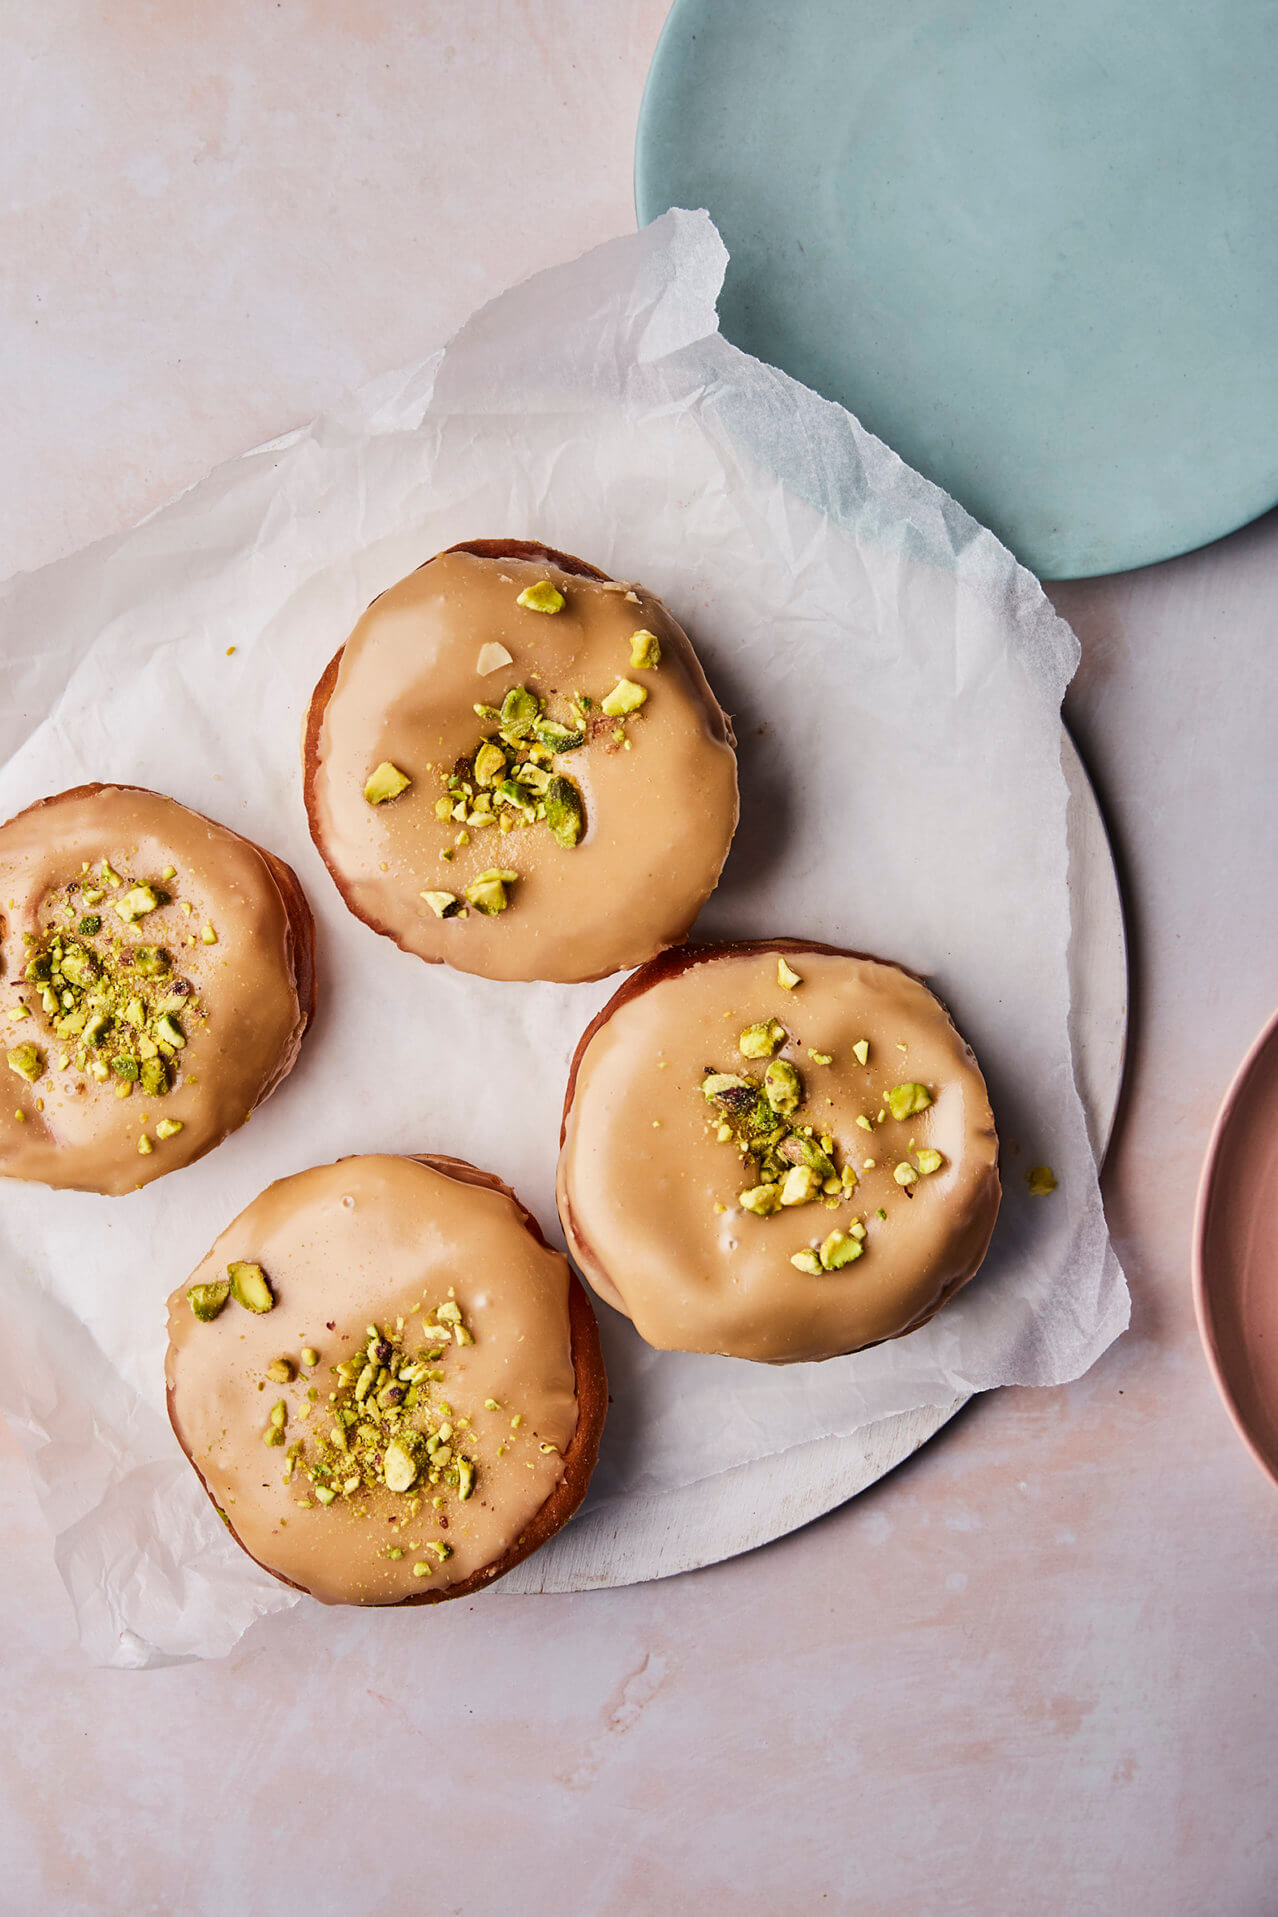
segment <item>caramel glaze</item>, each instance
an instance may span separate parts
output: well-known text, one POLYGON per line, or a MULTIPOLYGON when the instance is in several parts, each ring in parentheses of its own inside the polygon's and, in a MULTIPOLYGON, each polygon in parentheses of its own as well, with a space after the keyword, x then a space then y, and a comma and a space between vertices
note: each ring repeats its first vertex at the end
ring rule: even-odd
POLYGON ((776 1363, 824 1359, 901 1335, 925 1323, 979 1269, 1001 1202, 995 1127, 982 1074, 944 1008, 922 982, 896 965, 800 940, 778 940, 670 951, 628 979, 584 1034, 574 1059, 565 1102, 556 1195, 572 1257, 601 1297, 631 1317, 644 1339, 658 1348, 714 1352, 776 1363), (774 1017, 789 1035, 775 1055, 798 1068, 807 1097, 797 1119, 834 1138, 838 1164, 851 1163, 861 1181, 852 1196, 828 1210, 818 1201, 759 1218, 739 1206, 738 1193, 753 1184, 732 1144, 720 1143, 700 1088, 707 1071, 762 1075, 766 1061, 742 1058, 737 1043, 743 1027, 774 1017), (866 1224, 865 1255, 839 1270, 808 1275, 788 1260, 858 1217, 866 1224), (907 1120, 878 1119, 890 1087, 910 1080, 929 1087, 934 1104, 907 1120), (912 1145, 941 1151, 944 1166, 906 1191, 893 1179, 893 1167, 911 1155, 912 1145), (781 955, 803 981, 792 991, 777 983, 781 955), (859 1065, 851 1049, 862 1038, 870 1042, 867 1065, 859 1065), (813 1063, 809 1048, 833 1058, 829 1066, 813 1063), (870 1133, 855 1124, 862 1113, 876 1125, 870 1133))
POLYGON ((222 1234, 195 1274, 169 1298, 168 1405, 174 1432, 237 1541, 264 1569, 324 1602, 378 1605, 436 1602, 480 1590, 533 1552, 567 1521, 584 1496, 596 1458, 608 1396, 594 1312, 563 1257, 547 1246, 533 1218, 501 1181, 457 1159, 369 1155, 302 1172, 273 1184, 222 1234), (327 1427, 334 1366, 364 1346, 370 1323, 386 1329, 403 1317, 406 1343, 453 1288, 475 1344, 447 1348, 438 1362, 446 1375, 430 1392, 446 1402, 477 1468, 476 1489, 464 1502, 452 1491, 437 1512, 428 1495, 415 1521, 408 1518, 406 1499, 383 1488, 324 1507, 313 1501, 304 1467, 285 1484, 286 1450, 262 1442, 270 1408, 282 1398, 288 1407, 287 1440, 312 1444, 327 1427), (187 1299, 188 1286, 219 1279, 237 1258, 260 1263, 274 1288, 275 1308, 258 1316, 230 1300, 211 1323, 196 1320, 187 1299), (414 1562, 434 1561, 428 1540, 445 1541, 453 1554, 426 1579, 413 1575, 414 1562), (283 1355, 300 1373, 287 1385, 267 1380, 267 1365, 283 1355), (319 1356, 313 1370, 298 1364, 308 1346, 319 1356))
POLYGON ((439 555, 376 599, 324 674, 313 696, 304 740, 305 794, 313 838, 352 913, 428 962, 500 979, 579 982, 637 965, 683 936, 718 880, 739 814, 732 731, 681 628, 652 594, 614 582, 580 560, 528 542, 478 540, 439 555), (435 817, 446 773, 496 728, 475 715, 476 703, 499 707, 508 689, 522 685, 547 700, 547 717, 565 720, 569 696, 584 691, 598 703, 623 677, 643 685, 649 696, 642 712, 624 726, 629 750, 601 722, 584 745, 553 762, 582 792, 587 829, 577 846, 564 847, 542 826, 513 830, 475 829, 468 845, 455 846, 459 824, 435 817), (438 919, 420 895, 428 889, 462 896, 469 880, 496 867, 519 872, 505 912, 438 919), (389 803, 370 805, 362 795, 366 778, 384 760, 412 779, 410 788, 389 803), (554 615, 518 606, 520 591, 547 578, 564 593, 566 604, 554 615), (630 668, 630 635, 641 628, 658 635, 662 659, 655 670, 630 668), (485 641, 505 646, 512 663, 481 675, 477 664, 485 641))
POLYGON ((0 826, 0 1011, 6 1051, 22 1041, 34 1042, 47 1059, 46 1070, 32 1085, 6 1069, 0 1115, 0 1175, 119 1196, 194 1161, 239 1127, 291 1070, 315 1006, 314 929, 309 908, 292 868, 243 837, 165 796, 141 788, 93 784, 44 799, 0 826), (36 989, 23 979, 31 946, 52 927, 76 929, 53 908, 67 883, 102 885, 96 875, 103 859, 123 878, 96 906, 107 936, 120 938, 123 948, 160 945, 171 955, 173 976, 189 979, 197 1007, 167 1095, 148 1098, 136 1084, 126 1098, 116 1096, 118 1079, 100 1083, 87 1071, 54 1069, 55 1058, 76 1048, 54 1032, 36 989), (135 880, 164 882, 174 901, 125 927, 111 906, 135 880), (180 1133, 159 1142, 154 1128, 163 1118, 181 1123, 180 1133), (31 1014, 16 1024, 8 1016, 21 1000, 31 1014), (206 923, 216 932, 216 943, 205 944, 200 935, 206 923), (154 1145, 149 1155, 137 1150, 143 1132, 154 1145), (171 865, 176 875, 166 883, 159 876, 171 865))

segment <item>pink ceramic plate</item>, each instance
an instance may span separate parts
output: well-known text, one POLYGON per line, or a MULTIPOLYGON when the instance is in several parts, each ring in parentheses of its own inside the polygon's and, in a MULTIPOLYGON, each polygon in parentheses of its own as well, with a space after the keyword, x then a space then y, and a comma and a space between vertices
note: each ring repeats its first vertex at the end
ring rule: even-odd
POLYGON ((1276 1012, 1248 1052, 1225 1098, 1212 1135, 1200 1185, 1194 1231, 1193 1274, 1196 1313, 1203 1344, 1220 1393, 1242 1437, 1263 1470, 1278 1484, 1278 1016, 1276 1012))

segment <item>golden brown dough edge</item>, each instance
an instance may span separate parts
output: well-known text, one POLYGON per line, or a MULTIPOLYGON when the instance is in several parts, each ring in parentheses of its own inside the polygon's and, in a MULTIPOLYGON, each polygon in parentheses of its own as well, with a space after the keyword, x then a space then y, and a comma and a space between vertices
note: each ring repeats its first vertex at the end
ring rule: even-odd
MULTIPOLYGON (((569 1520, 584 1498, 596 1463, 608 1402, 608 1388, 597 1323, 584 1286, 569 1265, 569 1297, 570 1350, 578 1407, 578 1421, 563 1456, 564 1470, 559 1482, 513 1546, 499 1559, 452 1587, 410 1594, 394 1604, 356 1608, 386 1609, 437 1603, 472 1595, 492 1584, 541 1547, 569 1520)), ((504 1181, 464 1160, 437 1154, 404 1154, 415 1161, 459 1182, 499 1191, 513 1202, 523 1223, 543 1248, 550 1249, 538 1222, 504 1181)), ((173 1390, 166 1390, 166 1407, 175 1438, 233 1539, 270 1576, 309 1597, 315 1594, 253 1556, 212 1494, 196 1461, 187 1450, 173 1414, 173 1390)))
MULTIPOLYGON (((360 908, 340 870, 331 859, 322 835, 315 799, 315 786, 320 762, 319 741, 326 709, 336 686, 346 642, 341 645, 324 670, 312 694, 303 733, 303 797, 311 837, 349 912, 379 935, 391 938, 401 949, 408 949, 390 928, 360 908)), ((526 559, 552 565, 567 573, 606 583, 610 576, 584 560, 538 543, 514 539, 476 539, 457 543, 424 563, 420 570, 448 552, 463 552, 485 559, 526 559)), ((695 686, 704 703, 706 713, 724 743, 735 751, 736 743, 730 719, 715 698, 692 643, 674 621, 686 649, 685 658, 695 686)), ((446 962, 440 958, 423 960, 431 965, 446 962)))
MULTIPOLYGON (((574 1051, 561 1114, 560 1149, 561 1155, 581 1063, 589 1043, 621 1006, 654 986, 700 962, 724 956, 785 955, 812 953, 891 965, 928 990, 954 1025, 949 1009, 925 978, 905 966, 870 954, 815 941, 784 937, 771 939, 682 945, 670 948, 630 974, 586 1028, 574 1051)), ((565 1190, 557 1182, 557 1208, 572 1254, 602 1298, 628 1317, 621 1295, 588 1240, 580 1233, 565 1190)), ((1001 1204, 1001 1177, 998 1163, 994 1166, 995 1192, 985 1244, 972 1269, 956 1278, 932 1307, 892 1336, 901 1337, 923 1326, 974 1277, 985 1257, 1001 1204)), ((972 1064, 981 1072, 976 1056, 964 1039, 972 1064)), ((783 1364, 791 1361, 778 1359, 759 1362, 783 1364)), ((872 1343, 854 1349, 873 1349, 872 1343)))
MULTIPOLYGON (((298 1019, 291 1046, 281 1052, 256 1095, 250 1110, 256 1109, 282 1083, 296 1063, 301 1044, 316 1010, 315 920, 300 882, 291 866, 257 842, 165 793, 130 783, 95 781, 44 797, 11 816, 4 826, 62 802, 91 798, 104 791, 120 791, 161 799, 251 848, 263 862, 284 907, 286 919, 285 954, 298 1004, 298 1019)), ((224 1132, 212 1138, 177 1170, 188 1168, 231 1135, 224 1132)))

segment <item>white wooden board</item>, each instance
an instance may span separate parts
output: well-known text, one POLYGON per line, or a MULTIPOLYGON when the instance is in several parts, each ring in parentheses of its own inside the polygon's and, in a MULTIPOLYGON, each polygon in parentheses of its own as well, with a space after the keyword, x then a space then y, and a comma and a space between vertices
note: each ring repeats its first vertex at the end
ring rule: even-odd
MULTIPOLYGON (((567 1592, 641 1582, 712 1564, 783 1536, 865 1490, 928 1441, 968 1400, 961 1396, 943 1407, 928 1407, 871 1424, 852 1434, 818 1440, 656 1496, 610 1500, 597 1508, 587 1502, 569 1527, 495 1587, 500 1593, 567 1592)), ((1071 938, 1070 943, 1071 1031, 1076 1077, 1094 1148, 1103 1157, 1117 1111, 1125 1052, 1128 994, 1127 954, 1120 890, 1102 814, 1081 759, 1067 732, 1062 733, 1062 765, 1069 788, 1068 837, 1071 938)))

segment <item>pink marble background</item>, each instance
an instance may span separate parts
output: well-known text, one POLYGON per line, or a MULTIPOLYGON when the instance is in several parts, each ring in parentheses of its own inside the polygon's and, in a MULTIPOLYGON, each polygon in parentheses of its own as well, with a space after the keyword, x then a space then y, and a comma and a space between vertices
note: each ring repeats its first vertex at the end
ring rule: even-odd
MULTIPOLYGON (((391 1913, 884 1913, 1267 1917, 1278 1909, 1274 1812, 1277 1497, 1236 1440, 1197 1347, 1187 1270, 1194 1187, 1214 1110, 1236 1062, 1278 998, 1278 876, 1273 731, 1278 694, 1278 515, 1199 554, 1127 577, 1053 588, 1085 651, 1066 711, 1106 804, 1127 892, 1135 969, 1130 1080, 1106 1182, 1112 1228, 1134 1292, 1133 1329, 1074 1387, 984 1398, 896 1475, 811 1529, 751 1556, 667 1583, 566 1598, 489 1598, 427 1614, 345 1615, 309 1607, 259 1626, 225 1662, 134 1676, 86 1667, 16 1445, 0 1449, 0 1628, 6 1648, 0 1755, 0 1909, 6 1912, 391 1913)), ((52 1, 7 15, 0 283, 0 573, 37 565, 137 518, 218 460, 306 418, 344 387, 423 352, 503 285, 630 226, 634 119, 664 0, 314 0, 309 4, 52 1)))

